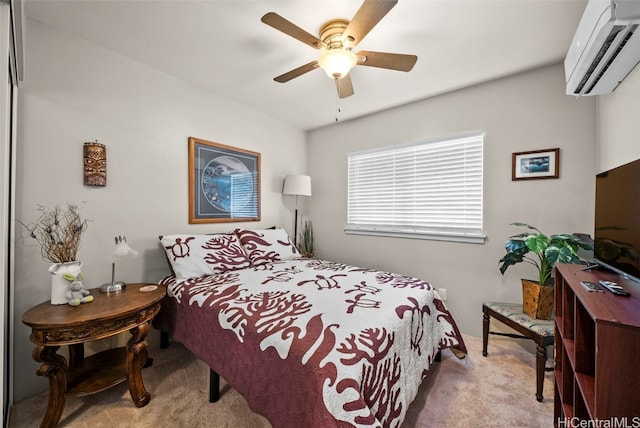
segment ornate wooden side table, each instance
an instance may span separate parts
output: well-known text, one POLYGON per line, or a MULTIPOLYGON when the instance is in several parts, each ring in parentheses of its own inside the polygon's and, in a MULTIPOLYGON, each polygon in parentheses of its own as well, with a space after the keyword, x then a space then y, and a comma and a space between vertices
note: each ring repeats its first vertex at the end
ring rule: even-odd
POLYGON ((41 427, 55 427, 61 418, 67 396, 85 396, 105 390, 127 380, 131 397, 136 407, 144 407, 150 400, 150 395, 145 389, 140 370, 147 362, 147 343, 145 339, 150 329, 150 322, 160 309, 160 301, 165 295, 164 287, 151 284, 128 284, 123 291, 112 293, 101 293, 98 289, 90 290, 95 300, 75 307, 68 305, 52 305, 47 301, 25 312, 22 321, 32 329, 30 340, 37 345, 33 352, 34 360, 42 363, 36 374, 48 377, 50 386, 48 405, 41 427), (84 343, 116 335, 128 330, 132 336, 125 347, 106 350, 84 358, 84 343), (63 345, 69 346, 69 362, 56 352, 63 345))

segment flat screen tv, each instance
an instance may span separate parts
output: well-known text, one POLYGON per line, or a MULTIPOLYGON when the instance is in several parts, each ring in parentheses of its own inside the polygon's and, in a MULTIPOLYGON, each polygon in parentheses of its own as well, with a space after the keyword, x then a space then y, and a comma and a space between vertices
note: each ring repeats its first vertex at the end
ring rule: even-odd
POLYGON ((594 250, 595 262, 602 266, 639 283, 640 280, 640 159, 596 175, 594 250))

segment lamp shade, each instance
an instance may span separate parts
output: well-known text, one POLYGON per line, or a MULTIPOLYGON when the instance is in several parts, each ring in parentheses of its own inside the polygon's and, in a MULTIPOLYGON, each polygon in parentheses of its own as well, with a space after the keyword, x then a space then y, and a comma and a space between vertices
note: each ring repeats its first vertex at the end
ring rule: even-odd
POLYGON ((126 237, 122 235, 115 236, 116 247, 113 253, 112 252, 112 257, 126 257, 130 256, 134 258, 138 257, 138 252, 130 247, 126 241, 126 237))
POLYGON ((306 175, 287 175, 284 180, 283 193, 285 195, 308 196, 312 196, 311 185, 311 177, 306 175))

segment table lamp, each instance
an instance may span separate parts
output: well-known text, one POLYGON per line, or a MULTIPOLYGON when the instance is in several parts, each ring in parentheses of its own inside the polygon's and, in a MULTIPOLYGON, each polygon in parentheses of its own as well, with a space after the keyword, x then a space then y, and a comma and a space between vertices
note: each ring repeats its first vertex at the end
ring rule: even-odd
POLYGON ((112 275, 111 282, 105 283, 100 287, 100 291, 106 293, 111 292, 122 291, 126 285, 126 283, 122 281, 115 281, 115 259, 118 257, 128 257, 130 256, 134 258, 138 256, 138 252, 129 246, 126 241, 126 236, 122 235, 119 235, 115 237, 116 248, 112 254, 112 275))
POLYGON ((297 237, 298 215, 298 196, 312 196, 311 187, 311 177, 306 175, 287 175, 284 180, 283 193, 285 195, 294 195, 296 198, 294 228, 294 246, 297 246, 297 237))

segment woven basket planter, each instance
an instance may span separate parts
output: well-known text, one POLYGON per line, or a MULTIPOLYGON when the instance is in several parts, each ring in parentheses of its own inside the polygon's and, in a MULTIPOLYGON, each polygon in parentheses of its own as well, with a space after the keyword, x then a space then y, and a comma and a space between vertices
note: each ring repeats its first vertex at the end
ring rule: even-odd
POLYGON ((533 318, 545 320, 550 320, 553 311, 554 301, 554 288, 551 286, 542 286, 536 282, 524 279, 522 279, 523 309, 524 313, 533 318))

